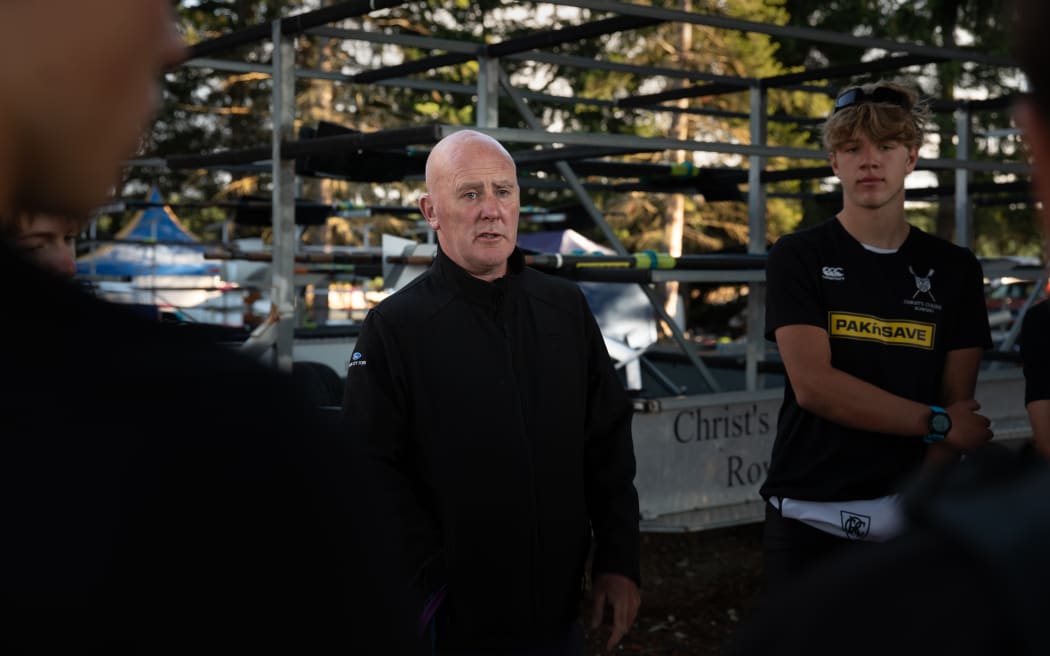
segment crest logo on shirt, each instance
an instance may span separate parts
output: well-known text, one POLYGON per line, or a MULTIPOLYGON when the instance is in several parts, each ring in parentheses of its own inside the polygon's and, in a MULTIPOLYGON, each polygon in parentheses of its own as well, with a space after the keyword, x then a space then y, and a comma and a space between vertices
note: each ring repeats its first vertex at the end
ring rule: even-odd
POLYGON ((844 533, 847 538, 853 540, 862 540, 868 536, 872 519, 868 516, 859 514, 843 510, 840 511, 841 526, 844 533))
POLYGON ((367 364, 367 360, 363 359, 363 353, 356 351, 352 355, 350 361, 347 366, 348 370, 356 366, 363 366, 367 364))
POLYGON ((914 299, 920 294, 927 294, 932 302, 937 302, 931 291, 932 287, 931 278, 934 273, 934 269, 931 268, 925 276, 919 276, 910 265, 909 267, 909 271, 913 276, 915 280, 916 290, 912 297, 914 299))
POLYGON ((840 281, 845 280, 844 267, 830 266, 826 266, 821 269, 823 279, 829 280, 840 281))

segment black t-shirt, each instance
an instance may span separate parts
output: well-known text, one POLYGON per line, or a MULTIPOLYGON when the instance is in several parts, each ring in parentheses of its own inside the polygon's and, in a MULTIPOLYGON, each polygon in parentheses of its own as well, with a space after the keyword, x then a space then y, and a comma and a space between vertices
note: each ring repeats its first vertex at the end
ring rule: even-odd
MULTIPOLYGON (((947 352, 955 349, 991 346, 980 264, 971 252, 912 227, 906 240, 895 253, 883 254, 870 251, 850 235, 835 217, 818 226, 782 237, 770 251, 767 263, 766 337, 772 340, 778 327, 805 323, 828 330, 833 366, 896 395, 927 404, 939 404, 941 379, 947 352)), ((873 498, 891 493, 895 485, 918 466, 926 448, 921 440, 854 429, 830 422, 800 407, 788 379, 772 453, 769 474, 760 494, 823 501, 873 498)))
POLYGON ((1025 404, 1039 400, 1050 399, 1050 304, 1044 301, 1029 308, 1023 320, 1021 334, 1020 345, 1025 383, 1025 404))

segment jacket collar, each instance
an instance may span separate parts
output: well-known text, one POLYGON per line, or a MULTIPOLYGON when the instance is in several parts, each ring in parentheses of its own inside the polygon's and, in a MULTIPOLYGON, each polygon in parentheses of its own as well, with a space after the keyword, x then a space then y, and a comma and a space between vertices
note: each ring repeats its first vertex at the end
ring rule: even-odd
POLYGON ((501 303, 505 293, 516 286, 520 274, 524 267, 524 257, 519 248, 516 247, 507 260, 507 275, 492 282, 484 281, 471 275, 447 256, 439 246, 432 267, 434 273, 451 284, 456 291, 472 301, 488 306, 501 303))

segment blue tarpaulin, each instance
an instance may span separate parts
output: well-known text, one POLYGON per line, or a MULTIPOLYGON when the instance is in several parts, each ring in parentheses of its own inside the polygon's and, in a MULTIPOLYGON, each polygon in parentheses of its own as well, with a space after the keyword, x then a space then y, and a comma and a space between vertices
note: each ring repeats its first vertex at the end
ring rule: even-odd
POLYGON ((148 198, 150 205, 139 213, 114 238, 129 243, 112 243, 103 245, 78 259, 77 266, 78 275, 90 275, 112 277, 191 275, 204 276, 221 274, 221 262, 204 258, 205 247, 199 243, 199 239, 183 226, 169 206, 165 205, 158 188, 154 185, 148 198))

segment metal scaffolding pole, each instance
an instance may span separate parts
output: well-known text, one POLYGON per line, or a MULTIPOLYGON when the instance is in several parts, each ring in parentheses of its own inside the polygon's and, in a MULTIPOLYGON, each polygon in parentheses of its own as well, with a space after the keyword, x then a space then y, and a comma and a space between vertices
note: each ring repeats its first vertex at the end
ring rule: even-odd
MULTIPOLYGON (((969 184, 971 176, 969 170, 961 168, 955 171, 956 186, 955 191, 955 242, 959 245, 966 247, 972 247, 973 234, 972 229, 972 206, 969 195, 969 184)), ((964 107, 955 111, 955 118, 957 137, 957 148, 956 159, 969 161, 972 143, 972 117, 969 108, 964 107)))
MULTIPOLYGON (((764 330, 765 282, 752 282, 749 287, 747 307, 747 333, 745 375, 746 390, 759 390, 758 362, 764 359, 765 347, 764 330)), ((748 254, 764 254, 766 250, 766 192, 760 178, 765 166, 765 158, 758 154, 749 157, 748 185, 749 239, 748 254)), ((767 134, 767 92, 763 86, 755 84, 750 91, 750 138, 752 145, 765 145, 767 134)))
POLYGON ((272 205, 273 251, 271 299, 278 312, 277 336, 275 346, 274 363, 279 369, 290 372, 292 368, 295 313, 294 258, 296 249, 295 238, 295 181, 294 160, 282 152, 282 143, 294 139, 295 85, 294 67, 295 57, 293 38, 282 35, 281 21, 276 19, 273 23, 273 81, 272 100, 274 125, 272 143, 272 205))
MULTIPOLYGON (((653 308, 671 332, 673 337, 681 347, 684 354, 699 372, 714 393, 721 391, 721 387, 702 360, 698 357, 692 344, 686 338, 673 318, 669 316, 653 289, 647 284, 638 284, 647 297, 653 308)), ((559 172, 573 190, 585 210, 602 232, 606 239, 619 254, 627 256, 627 251, 592 201, 589 194, 568 163, 559 160, 556 165, 559 172)), ((519 95, 504 71, 500 69, 500 82, 514 103, 517 110, 530 126, 536 129, 540 122, 519 95)))

